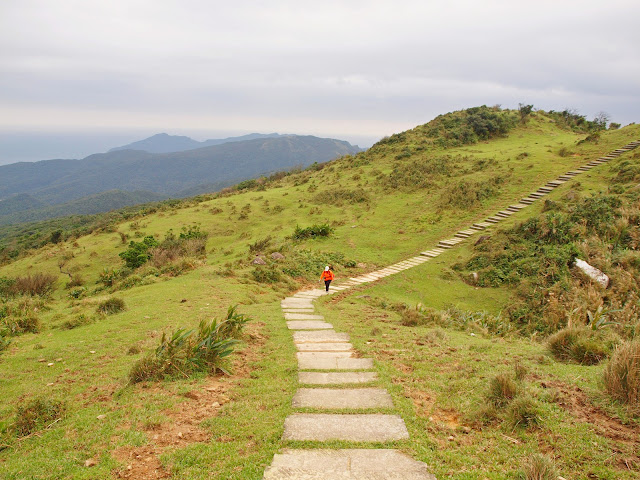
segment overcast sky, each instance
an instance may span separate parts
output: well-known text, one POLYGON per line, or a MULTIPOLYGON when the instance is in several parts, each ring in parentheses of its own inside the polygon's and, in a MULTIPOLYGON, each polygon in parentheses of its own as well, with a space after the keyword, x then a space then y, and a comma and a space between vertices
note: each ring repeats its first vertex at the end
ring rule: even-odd
MULTIPOLYGON (((439 114, 483 104, 517 108, 519 101, 547 110, 573 108, 590 118, 602 110, 620 124, 640 121, 640 2, 636 0, 436 1, 318 0, 221 1, 211 0, 0 0, 0 145, 15 152, 20 140, 37 134, 66 146, 64 139, 99 139, 114 146, 160 132, 188 135, 200 140, 250 132, 310 134, 344 139, 367 147, 381 137, 425 123, 439 114)), ((68 157, 81 154, 50 150, 40 158, 68 157)), ((25 141, 23 149, 38 147, 25 141)))

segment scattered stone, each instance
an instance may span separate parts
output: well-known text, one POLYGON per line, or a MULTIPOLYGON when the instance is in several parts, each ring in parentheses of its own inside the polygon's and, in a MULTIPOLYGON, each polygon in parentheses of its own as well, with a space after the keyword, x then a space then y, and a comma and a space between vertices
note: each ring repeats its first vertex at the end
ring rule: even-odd
POLYGON ((88 352, 91 354, 95 354, 97 352, 93 350, 92 350, 88 352))
POLYGON ((92 467, 96 465, 97 465, 98 462, 94 459, 89 459, 85 461, 84 464, 85 467, 92 467))
POLYGON ((48 363, 47 366, 49 367, 54 366, 54 363, 50 362, 52 363, 48 363))
POLYGON ((56 358, 55 360, 56 362, 60 362, 64 359, 60 358, 56 358))
POLYGON ((102 415, 98 415, 96 418, 99 420, 105 419, 106 417, 106 415, 104 414, 100 414, 102 415))
POLYGON ((261 257, 260 256, 256 256, 252 262, 252 264, 257 265, 266 265, 266 261, 261 257))
POLYGON ((455 439, 455 437, 451 435, 451 436, 448 437, 448 441, 454 441, 455 439))
POLYGON ((182 432, 178 432, 177 435, 178 438, 183 438, 183 434, 182 432))
POLYGON ((54 383, 47 383, 46 387, 47 385, 49 387, 54 385, 54 383))
POLYGON ((285 256, 278 252, 274 252, 271 254, 271 258, 274 260, 281 260, 285 259, 285 256))
POLYGON ((475 286, 478 282, 479 277, 477 272, 472 272, 470 276, 471 281, 475 286))
POLYGON ((41 358, 37 360, 39 361, 38 362, 42 363, 46 362, 46 359, 45 358, 41 358))

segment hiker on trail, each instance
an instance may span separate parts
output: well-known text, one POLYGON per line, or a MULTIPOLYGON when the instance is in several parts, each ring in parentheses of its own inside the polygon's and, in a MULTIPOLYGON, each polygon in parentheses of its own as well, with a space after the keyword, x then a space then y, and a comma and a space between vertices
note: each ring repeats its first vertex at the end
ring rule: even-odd
POLYGON ((331 282, 335 277, 329 266, 326 266, 324 271, 322 272, 321 277, 321 281, 324 280, 324 281, 327 293, 329 290, 329 286, 331 282))

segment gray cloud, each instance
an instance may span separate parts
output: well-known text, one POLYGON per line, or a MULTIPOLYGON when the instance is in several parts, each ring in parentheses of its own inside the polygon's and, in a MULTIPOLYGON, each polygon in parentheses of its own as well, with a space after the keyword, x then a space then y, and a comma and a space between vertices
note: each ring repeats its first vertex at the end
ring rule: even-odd
POLYGON ((234 2, 187 0, 177 1, 125 0, 10 0, 0 3, 0 129, 100 130, 121 128, 229 131, 282 131, 374 139, 427 121, 440 113, 481 104, 501 104, 512 108, 522 101, 547 109, 575 108, 588 117, 603 109, 622 124, 635 120, 640 104, 640 32, 636 24, 640 6, 635 0, 538 2, 460 0, 447 2, 401 1, 332 1, 318 2, 285 0, 234 2))

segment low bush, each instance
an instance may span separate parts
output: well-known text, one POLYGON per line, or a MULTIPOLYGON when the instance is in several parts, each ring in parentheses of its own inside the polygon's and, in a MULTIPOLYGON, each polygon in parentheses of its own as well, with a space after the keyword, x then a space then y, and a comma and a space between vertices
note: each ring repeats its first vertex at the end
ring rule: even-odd
POLYGON ((210 322, 202 321, 196 330, 178 329, 169 336, 163 334, 159 345, 152 354, 147 355, 135 363, 129 375, 130 382, 134 383, 149 380, 157 380, 178 375, 187 377, 196 372, 202 372, 215 373, 219 370, 228 373, 224 366, 224 361, 232 352, 238 340, 231 337, 238 337, 245 325, 250 319, 236 312, 236 307, 230 307, 227 313, 227 318, 221 322, 214 319, 210 322))
POLYGON ((618 337, 614 334, 584 327, 568 327, 557 332, 550 337, 547 342, 549 350, 556 359, 562 361, 572 361, 584 365, 593 365, 597 364, 610 355, 618 341, 618 337))
POLYGON ((297 224, 292 237, 295 240, 303 240, 311 238, 326 237, 330 236, 334 230, 330 225, 326 224, 319 225, 315 224, 309 227, 302 228, 297 224))
POLYGON ((127 309, 124 300, 114 297, 103 301, 98 305, 97 309, 97 313, 106 315, 110 315, 118 313, 127 309))
POLYGON ((253 278, 256 282, 263 283, 269 283, 271 284, 280 282, 282 279, 282 273, 279 269, 266 266, 258 265, 251 273, 253 278))
POLYGON ((523 469, 518 476, 518 480, 557 480, 559 477, 555 465, 551 459, 541 454, 534 454, 526 460, 523 469))
POLYGON ((41 327, 38 312, 46 308, 45 300, 29 297, 23 297, 16 299, 7 301, 0 305, 0 332, 5 336, 14 336, 26 333, 38 333, 41 327))
POLYGON ((22 437, 32 434, 38 431, 49 427, 61 419, 64 412, 64 405, 62 402, 43 398, 36 398, 23 405, 18 405, 14 425, 15 432, 17 436, 22 437))
POLYGON ((55 275, 43 273, 37 273, 16 278, 11 288, 11 292, 15 295, 47 296, 53 291, 57 278, 55 275))
POLYGON ((609 396, 615 400, 629 405, 635 408, 640 408, 640 340, 636 339, 619 345, 605 369, 603 376, 605 389, 609 396))
POLYGON ((1 332, 0 333, 0 352, 6 350, 9 346, 11 342, 11 339, 6 336, 1 332))

